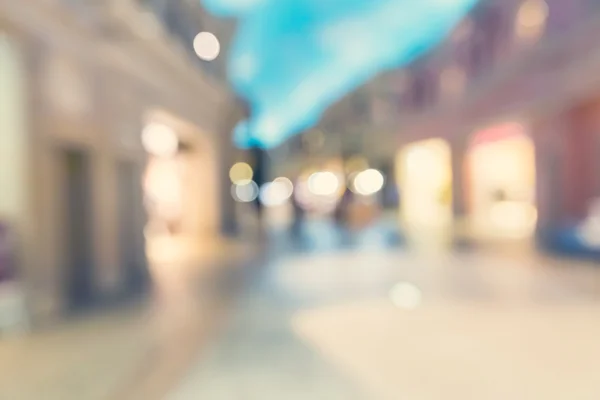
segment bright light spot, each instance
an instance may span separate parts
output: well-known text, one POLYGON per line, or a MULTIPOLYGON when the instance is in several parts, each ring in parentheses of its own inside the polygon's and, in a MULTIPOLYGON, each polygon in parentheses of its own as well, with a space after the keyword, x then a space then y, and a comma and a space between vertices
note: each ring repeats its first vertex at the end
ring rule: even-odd
POLYGON ((427 170, 433 165, 437 164, 437 155, 429 148, 424 145, 416 145, 408 151, 406 163, 407 167, 411 173, 419 173, 427 170))
POLYGON ((595 248, 600 248, 600 224, 596 223, 591 223, 587 222, 578 230, 578 235, 583 242, 588 246, 595 248))
POLYGON ((357 175, 354 181, 354 187, 357 193, 368 196, 374 194, 378 192, 383 188, 385 181, 384 176, 377 170, 373 169, 369 169, 362 172, 357 175))
POLYGON ((318 196, 330 196, 334 195, 339 190, 340 184, 338 177, 334 173, 330 172, 318 172, 313 174, 309 177, 308 184, 308 188, 311 193, 318 196))
POLYGON ((578 234, 581 240, 587 245, 594 248, 600 248, 600 199, 595 199, 592 203, 586 219, 584 223, 580 226, 578 234))
POLYGON ((537 209, 532 205, 525 202, 504 201, 494 204, 490 211, 490 220, 495 227, 508 233, 512 233, 516 237, 525 236, 529 235, 534 228, 537 220, 537 209))
POLYGON ((254 201, 259 195, 259 190, 258 186, 254 181, 250 181, 250 182, 242 184, 236 185, 237 184, 232 185, 232 197, 237 201, 246 203, 254 201))
POLYGON ((421 290, 412 284, 403 282, 396 285, 392 288, 389 294, 390 300, 396 307, 405 309, 412 310, 416 309, 422 302, 422 294, 421 290))
POLYGON ((534 40, 539 38, 543 34, 548 16, 549 10, 547 3, 543 0, 528 0, 522 4, 517 15, 516 30, 517 36, 523 39, 527 39, 534 40))
POLYGON ((281 205, 286 203, 293 193, 293 186, 290 187, 291 183, 287 178, 279 178, 271 183, 267 183, 261 187, 259 196, 261 203, 268 207, 273 207, 281 205))
POLYGON ((452 220, 452 210, 449 203, 445 200, 448 196, 448 188, 451 184, 451 154, 448 144, 440 139, 433 139, 422 142, 416 143, 400 153, 397 166, 397 176, 400 189, 403 193, 403 198, 401 210, 402 216, 406 223, 410 225, 436 228, 448 225, 452 220))
POLYGON ((294 186, 291 180, 285 177, 279 177, 274 180, 274 184, 275 183, 285 188, 285 194, 286 192, 288 198, 292 196, 294 190, 294 186))
POLYGON ((179 217, 182 210, 183 198, 183 189, 178 162, 171 158, 153 158, 148 164, 144 179, 144 189, 146 198, 150 200, 149 204, 153 213, 155 213, 163 218, 174 218, 179 217))
POLYGON ((142 130, 142 143, 145 150, 150 154, 161 157, 168 157, 174 155, 177 151, 179 144, 178 138, 175 132, 169 127, 165 125, 156 123, 150 123, 142 130))
POLYGON ((230 170, 229 175, 231 182, 238 185, 243 184, 247 184, 252 180, 253 176, 253 171, 250 165, 244 162, 240 162, 233 165, 230 170))
POLYGON ((195 38, 193 42, 193 46, 196 53, 200 59, 207 61, 211 61, 215 60, 218 56, 220 52, 220 45, 219 41, 215 35, 209 32, 200 32, 195 38))

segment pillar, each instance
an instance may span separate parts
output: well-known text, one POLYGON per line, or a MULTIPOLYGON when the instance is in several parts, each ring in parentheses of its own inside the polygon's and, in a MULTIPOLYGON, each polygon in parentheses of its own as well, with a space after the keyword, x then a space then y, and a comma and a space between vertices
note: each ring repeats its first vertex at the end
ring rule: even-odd
POLYGON ((537 230, 538 237, 544 237, 558 229, 563 224, 564 216, 564 196, 566 192, 564 174, 564 157, 562 156, 561 139, 566 128, 561 118, 555 117, 534 123, 531 129, 531 134, 535 148, 536 178, 536 204, 538 213, 537 230))
POLYGON ((600 109, 589 104, 574 108, 563 113, 551 116, 536 123, 533 130, 533 134, 536 151, 537 194, 538 216, 538 237, 542 239, 551 238, 562 230, 580 223, 587 215, 590 202, 597 195, 600 182, 598 178, 597 140, 595 127, 600 125, 600 119, 595 116, 600 109))
POLYGON ((236 216, 236 204, 231 195, 231 188, 230 184, 229 171, 232 165, 239 160, 236 159, 238 152, 233 145, 232 138, 233 131, 238 122, 243 119, 245 112, 242 105, 237 101, 231 100, 231 104, 227 105, 228 109, 224 111, 225 117, 222 122, 219 133, 218 152, 218 175, 220 191, 220 207, 219 214, 221 233, 226 236, 236 236, 239 232, 239 226, 236 216))
POLYGON ((565 205, 569 223, 578 222, 587 216, 589 204, 595 195, 596 188, 595 175, 597 175, 595 157, 596 143, 595 132, 600 123, 600 119, 595 114, 600 111, 600 103, 583 105, 569 113, 569 129, 563 133, 564 153, 566 170, 565 171, 566 200, 565 205))
POLYGON ((450 140, 451 152, 452 174, 452 206, 455 229, 460 231, 464 229, 467 222, 468 215, 466 183, 467 173, 467 162, 468 144, 466 139, 462 138, 458 138, 450 140))

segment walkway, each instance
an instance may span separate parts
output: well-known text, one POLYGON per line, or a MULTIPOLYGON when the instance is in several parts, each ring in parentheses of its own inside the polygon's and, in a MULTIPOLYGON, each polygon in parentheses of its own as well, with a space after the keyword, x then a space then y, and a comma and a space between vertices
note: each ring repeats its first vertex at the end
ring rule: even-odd
POLYGON ((597 400, 600 396, 597 367, 600 356, 600 269, 593 265, 546 258, 531 252, 507 253, 506 250, 414 251, 384 244, 398 239, 380 230, 368 231, 360 241, 361 249, 346 236, 343 241, 332 228, 320 226, 311 230, 302 250, 281 249, 286 240, 280 239, 279 248, 263 274, 237 303, 233 317, 222 335, 208 348, 199 353, 195 363, 168 396, 168 400, 275 400, 284 399, 339 400, 366 399, 456 400, 559 399, 597 400))
POLYGON ((231 286, 240 284, 238 271, 254 257, 248 247, 232 246, 226 243, 213 241, 207 244, 208 249, 189 251, 190 242, 161 240, 152 269, 155 284, 150 296, 119 309, 99 310, 90 315, 69 319, 57 326, 22 337, 3 337, 0 341, 0 400, 151 400, 155 395, 162 396, 191 361, 190 355, 203 344, 222 318, 226 297, 231 295, 231 286))

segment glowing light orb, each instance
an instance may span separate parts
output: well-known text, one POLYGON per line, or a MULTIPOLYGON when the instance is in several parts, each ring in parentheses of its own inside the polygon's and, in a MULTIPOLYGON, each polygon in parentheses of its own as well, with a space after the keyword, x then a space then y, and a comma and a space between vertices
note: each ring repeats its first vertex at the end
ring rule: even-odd
POLYGON ((215 35, 209 32, 202 32, 195 36, 193 43, 194 50, 199 58, 206 61, 213 61, 219 56, 220 52, 220 45, 219 41, 215 35))

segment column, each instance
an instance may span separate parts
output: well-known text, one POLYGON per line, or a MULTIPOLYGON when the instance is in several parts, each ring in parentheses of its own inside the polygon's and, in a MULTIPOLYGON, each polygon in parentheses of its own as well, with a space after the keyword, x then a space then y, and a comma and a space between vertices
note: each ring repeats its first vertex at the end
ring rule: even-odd
POLYGON ((533 125, 530 133, 534 143, 535 149, 536 177, 536 205, 538 213, 537 230, 537 236, 541 239, 545 238, 560 227, 563 222, 565 211, 564 207, 567 182, 565 178, 564 157, 564 150, 560 140, 565 131, 564 120, 556 116, 545 121, 537 121, 533 125))
POLYGON ((468 216, 466 185, 467 171, 466 157, 468 152, 468 144, 465 138, 458 138, 450 140, 451 152, 452 176, 452 205, 455 231, 462 232, 466 227, 468 216))
POLYGON ((595 187, 594 177, 595 173, 594 151, 596 147, 594 137, 594 111, 599 109, 593 105, 586 105, 571 112, 568 117, 569 129, 563 132, 563 140, 566 171, 566 205, 565 203, 569 223, 579 222, 586 217, 590 200, 594 197, 595 187))
POLYGON ((227 105, 228 110, 224 110, 225 118, 224 118, 219 132, 218 155, 219 160, 218 165, 218 173, 220 193, 220 219, 221 233, 226 236, 236 236, 239 232, 238 222, 236 216, 236 204, 231 195, 229 172, 232 165, 239 160, 236 159, 237 152, 232 141, 232 136, 233 130, 239 121, 243 119, 245 111, 240 103, 232 99, 231 104, 227 105))

